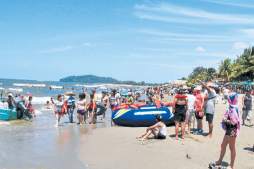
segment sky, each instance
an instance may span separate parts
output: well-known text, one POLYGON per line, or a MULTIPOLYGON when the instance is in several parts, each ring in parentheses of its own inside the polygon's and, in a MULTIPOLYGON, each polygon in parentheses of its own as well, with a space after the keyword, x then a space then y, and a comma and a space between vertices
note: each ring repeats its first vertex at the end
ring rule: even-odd
POLYGON ((83 75, 90 74, 115 78, 121 80, 128 80, 152 82, 166 82, 188 76, 195 67, 200 66, 217 68, 222 59, 229 58, 236 58, 246 48, 253 45, 254 33, 254 0, 170 0, 164 1, 154 0, 28 0, 0 0, 0 63, 1 71, 0 78, 9 78, 43 80, 58 80, 63 77, 71 75, 83 75))

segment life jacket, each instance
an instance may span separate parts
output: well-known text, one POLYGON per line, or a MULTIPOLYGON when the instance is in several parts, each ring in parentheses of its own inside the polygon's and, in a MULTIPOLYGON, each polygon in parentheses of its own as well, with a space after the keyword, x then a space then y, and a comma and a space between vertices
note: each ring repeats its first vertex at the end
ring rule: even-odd
POLYGON ((155 100, 156 109, 157 108, 161 108, 161 101, 159 100, 155 100))

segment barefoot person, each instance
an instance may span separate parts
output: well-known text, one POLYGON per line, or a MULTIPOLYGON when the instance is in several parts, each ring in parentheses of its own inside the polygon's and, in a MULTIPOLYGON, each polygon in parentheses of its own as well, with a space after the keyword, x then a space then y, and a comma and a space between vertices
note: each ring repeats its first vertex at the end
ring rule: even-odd
POLYGON ((150 135, 153 135, 155 139, 166 139, 167 131, 167 129, 165 123, 161 121, 162 119, 163 118, 159 115, 157 115, 156 118, 156 124, 152 126, 148 127, 145 133, 138 137, 137 138, 137 139, 141 139, 143 141, 148 139, 150 135))
POLYGON ((56 118, 57 119, 56 122, 55 126, 58 127, 60 122, 61 118, 67 110, 65 110, 66 106, 65 108, 63 98, 61 94, 60 93, 57 97, 57 100, 55 101, 52 100, 52 102, 54 105, 54 110, 56 118))
POLYGON ((96 122, 96 118, 97 118, 96 114, 97 110, 97 106, 96 103, 97 99, 95 90, 93 90, 91 95, 90 96, 90 103, 88 105, 88 109, 90 120, 89 124, 93 124, 91 123, 95 124, 96 122))
POLYGON ((249 90, 247 90, 245 96, 243 98, 243 108, 242 121, 242 125, 245 125, 246 120, 248 120, 251 126, 252 125, 253 125, 251 120, 252 108, 252 100, 251 91, 249 90))
POLYGON ((219 167, 222 163, 222 161, 226 152, 227 145, 229 145, 229 147, 231 155, 231 159, 229 169, 233 169, 236 156, 236 139, 239 133, 240 127, 240 116, 238 111, 237 100, 237 94, 235 93, 230 93, 228 99, 229 106, 224 115, 224 117, 222 121, 222 126, 225 131, 225 135, 222 142, 221 146, 221 150, 219 160, 210 164, 209 166, 212 168, 213 167, 219 167))
POLYGON ((192 91, 189 91, 188 95, 187 93, 188 105, 188 109, 186 118, 186 122, 188 129, 188 134, 190 134, 191 130, 191 123, 193 123, 193 128, 194 126, 194 122, 193 118, 195 114, 194 104, 195 102, 195 98, 196 100, 195 96, 194 96, 192 91))
POLYGON ((78 123, 76 124, 81 125, 82 125, 85 120, 86 122, 86 116, 87 118, 86 111, 86 94, 84 93, 80 94, 79 95, 79 101, 77 103, 77 113, 78 123))
POLYGON ((175 118, 175 139, 178 140, 178 135, 179 125, 181 125, 182 139, 184 139, 185 131, 185 127, 186 113, 188 109, 188 102, 187 97, 182 89, 180 89, 174 99, 173 111, 175 118))
POLYGON ((200 135, 204 134, 203 133, 203 120, 204 114, 203 110, 204 102, 204 97, 201 92, 202 88, 201 86, 197 86, 194 90, 194 92, 195 98, 196 98, 194 103, 195 115, 197 122, 197 132, 196 130, 195 134, 200 135))
POLYGON ((210 137, 212 137, 213 129, 213 122, 215 111, 215 102, 217 95, 216 97, 216 93, 213 87, 214 85, 210 82, 209 82, 206 84, 200 81, 200 82, 202 85, 207 91, 208 92, 205 98, 205 102, 204 107, 205 112, 206 120, 208 123, 209 130, 208 135, 210 137))

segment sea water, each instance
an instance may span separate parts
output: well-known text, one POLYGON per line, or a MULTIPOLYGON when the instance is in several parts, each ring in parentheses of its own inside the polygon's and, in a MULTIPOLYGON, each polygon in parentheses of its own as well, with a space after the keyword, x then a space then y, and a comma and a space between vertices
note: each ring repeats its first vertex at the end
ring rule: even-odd
MULTIPOLYGON (((58 85, 65 86, 64 89, 51 90, 47 87, 43 88, 39 88, 23 87, 23 94, 29 93, 33 94, 33 104, 36 104, 36 116, 32 122, 21 120, 6 122, 0 122, 0 169, 68 169, 72 168, 79 169, 86 169, 88 168, 84 161, 81 161, 79 156, 83 138, 92 132, 95 128, 102 127, 110 127, 111 124, 110 117, 111 112, 107 112, 105 120, 101 120, 99 116, 97 125, 89 125, 79 126, 75 123, 68 123, 68 118, 66 115, 61 121, 61 126, 55 128, 56 119, 52 110, 47 110, 43 104, 53 96, 53 97, 60 93, 63 94, 71 89, 73 92, 78 93, 82 91, 82 87, 73 84, 59 83, 48 83, 47 86, 52 85, 58 85)), ((0 87, 6 88, 13 87, 11 82, 0 82, 3 83, 0 87)))

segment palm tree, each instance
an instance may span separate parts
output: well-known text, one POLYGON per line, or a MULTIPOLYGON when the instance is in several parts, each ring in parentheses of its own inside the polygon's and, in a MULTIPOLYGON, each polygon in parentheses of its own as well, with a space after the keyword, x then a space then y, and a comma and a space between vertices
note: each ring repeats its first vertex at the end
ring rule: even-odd
POLYGON ((221 63, 219 67, 219 71, 217 72, 219 72, 219 76, 223 78, 225 78, 223 79, 227 82, 230 81, 233 71, 233 65, 231 59, 227 58, 225 59, 221 62, 221 63))
POLYGON ((235 62, 235 70, 234 77, 232 78, 239 80, 253 80, 254 78, 254 48, 249 48, 244 50, 243 54, 238 57, 235 62))

